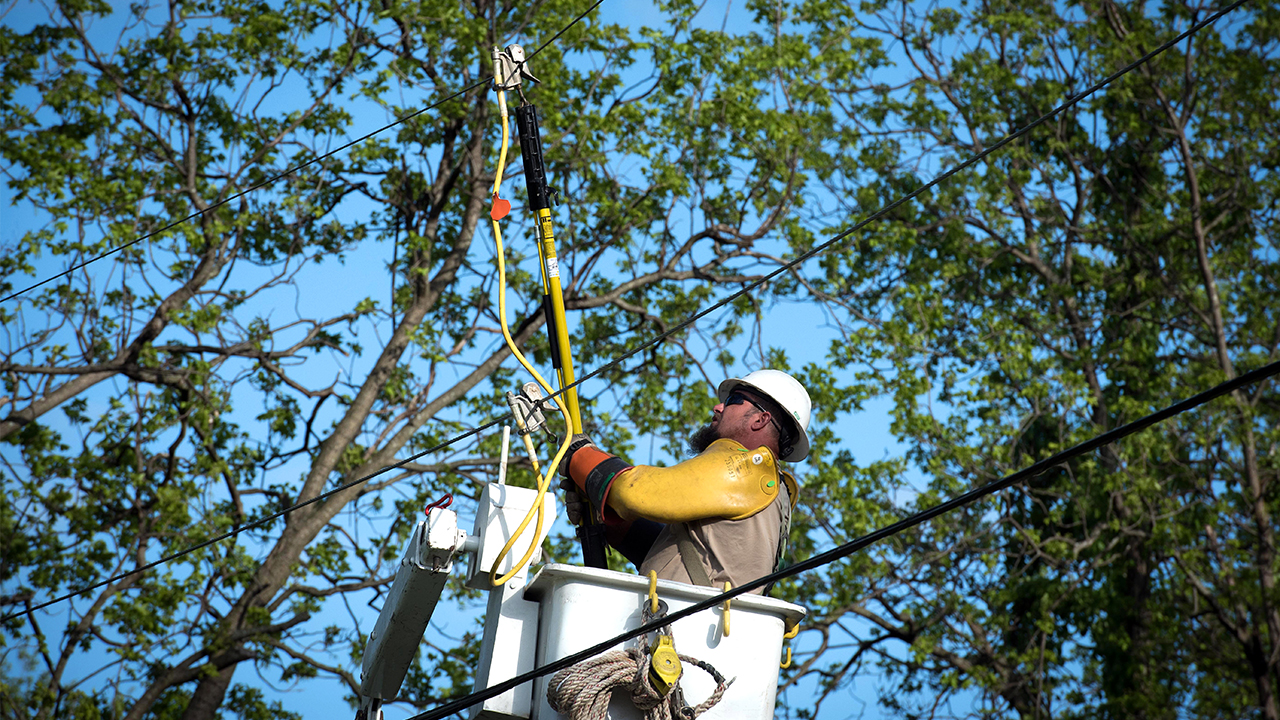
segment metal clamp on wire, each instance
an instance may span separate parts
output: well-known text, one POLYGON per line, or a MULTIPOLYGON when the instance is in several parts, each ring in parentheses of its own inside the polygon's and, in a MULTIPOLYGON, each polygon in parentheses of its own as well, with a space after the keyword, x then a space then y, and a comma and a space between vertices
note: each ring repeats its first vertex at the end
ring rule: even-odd
POLYGON ((494 85, 495 90, 519 90, 523 80, 527 79, 535 83, 541 82, 529 72, 523 48, 517 44, 512 44, 504 50, 494 47, 492 54, 495 68, 494 85))
POLYGON ((546 426, 546 418, 543 412, 544 407, 559 409, 553 399, 543 397, 539 385, 533 381, 524 385, 518 395, 507 391, 507 402, 515 419, 519 434, 527 435, 546 426))

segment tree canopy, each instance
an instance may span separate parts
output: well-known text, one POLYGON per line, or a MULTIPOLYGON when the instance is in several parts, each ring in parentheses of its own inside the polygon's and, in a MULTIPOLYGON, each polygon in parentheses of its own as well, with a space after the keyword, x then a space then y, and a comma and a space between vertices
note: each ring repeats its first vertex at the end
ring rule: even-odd
MULTIPOLYGON (((494 250, 487 219, 500 128, 491 92, 479 87, 422 113, 416 111, 488 76, 492 46, 540 46, 586 9, 581 3, 206 0, 116 7, 91 0, 14 5, 0 30, 0 156, 12 201, 0 239, 0 292, 6 295, 111 248, 126 249, 1 304, 0 613, 16 614, 371 474, 502 414, 505 392, 524 382, 499 335, 494 250), (327 151, 406 115, 392 128, 335 155, 327 151), (240 197, 241 192, 299 165, 303 168, 240 197)), ((639 460, 673 458, 708 413, 718 379, 767 365, 794 371, 815 399, 814 444, 792 533, 792 558, 808 557, 1280 357, 1280 140, 1280 11, 1254 0, 1018 141, 805 263, 583 385, 585 425, 599 444, 639 460), (885 424, 904 454, 864 453, 866 424, 885 424)), ((557 235, 578 366, 598 369, 973 155, 1215 10, 1186 2, 962 3, 755 1, 715 8, 674 0, 627 24, 607 5, 550 43, 531 61, 550 182, 558 190, 557 235)), ((875 678, 881 711, 898 717, 1280 717, 1280 591, 1276 590, 1280 402, 1267 381, 774 589, 810 609, 780 695, 779 716, 844 717, 855 679, 875 678)), ((292 709, 253 681, 358 685, 359 653, 417 512, 448 491, 466 507, 498 469, 498 436, 485 432, 178 560, 2 625, 0 703, 6 718, 286 718, 292 709)), ((541 367, 550 364, 519 182, 507 182, 516 209, 505 225, 511 331, 541 367)), ((476 635, 428 636, 399 701, 419 711, 470 690, 476 635)), ((569 538, 554 538, 547 557, 577 561, 569 538)), ((531 483, 532 467, 515 461, 512 482, 531 483)))

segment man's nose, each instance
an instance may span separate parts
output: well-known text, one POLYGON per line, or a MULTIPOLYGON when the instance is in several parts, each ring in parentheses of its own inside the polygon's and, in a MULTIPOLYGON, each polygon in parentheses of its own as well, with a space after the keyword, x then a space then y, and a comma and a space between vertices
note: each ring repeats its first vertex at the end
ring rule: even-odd
POLYGON ((722 415, 724 411, 725 407, 722 401, 713 407, 713 413, 716 415, 722 415))

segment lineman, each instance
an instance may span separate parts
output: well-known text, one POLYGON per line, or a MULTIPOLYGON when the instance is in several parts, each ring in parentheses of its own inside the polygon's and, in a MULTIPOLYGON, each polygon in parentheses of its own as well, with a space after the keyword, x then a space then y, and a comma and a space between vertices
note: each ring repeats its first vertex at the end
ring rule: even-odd
POLYGON ((634 466, 597 448, 584 434, 573 441, 567 466, 572 485, 565 483, 567 507, 581 501, 574 491, 584 493, 600 511, 596 519, 606 525, 606 539, 646 575, 652 570, 660 578, 723 589, 726 580, 736 587, 768 574, 781 566, 799 486, 791 474, 780 468, 777 459, 793 462, 805 459, 810 447, 807 430, 811 412, 810 398, 801 384, 785 372, 767 369, 723 381, 717 391, 720 401, 713 409, 713 419, 689 440, 695 457, 671 467, 634 466))

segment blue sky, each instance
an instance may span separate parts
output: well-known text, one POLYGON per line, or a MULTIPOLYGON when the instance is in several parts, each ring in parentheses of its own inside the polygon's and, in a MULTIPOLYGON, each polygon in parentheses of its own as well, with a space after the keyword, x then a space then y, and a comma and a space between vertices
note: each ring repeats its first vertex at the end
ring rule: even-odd
MULTIPOLYGON (((367 295, 384 303, 390 286, 387 268, 391 261, 391 248, 375 244, 343 263, 330 262, 307 268, 306 285, 326 291, 291 296, 287 293, 260 299, 286 311, 304 303, 309 309, 350 308, 352 296, 367 295)), ((810 304, 788 304, 777 307, 763 319, 761 345, 784 347, 797 362, 821 361, 834 334, 817 308, 810 304), (796 333, 796 327, 813 328, 812 332, 796 333)), ((889 431, 889 401, 872 400, 858 416, 842 418, 834 430, 848 440, 846 445, 860 463, 901 455, 903 450, 889 431)), ((344 689, 334 683, 311 681, 295 686, 277 684, 271 676, 254 679, 248 667, 237 674, 237 681, 258 683, 287 706, 307 717, 331 714, 334 707, 343 706, 344 689)), ((43 219, 14 197, 8 186, 0 186, 0 245, 11 245, 25 232, 43 226, 43 219)), ((845 702, 826 705, 822 717, 879 717, 875 702, 875 678, 859 678, 845 702)), ((481 603, 462 608, 448 602, 439 607, 430 633, 438 633, 436 640, 459 635, 476 620, 481 603)), ((705 26, 739 31, 746 26, 743 2, 706 3, 699 17, 705 26)), ((601 21, 624 23, 653 16, 651 4, 637 0, 610 0, 599 10, 601 21)), ((352 106, 358 110, 351 137, 356 137, 389 121, 390 117, 380 108, 352 106)), ((354 605, 351 610, 330 607, 334 622, 350 622, 353 616, 366 634, 376 619, 375 609, 354 605)), ((40 5, 13 5, 2 22, 18 30, 40 19, 40 5)), ((361 376, 360 360, 348 365, 337 365, 324 372, 361 376)), ((61 268, 63 258, 46 257, 38 271, 44 274, 61 268)), ((370 342, 387 329, 370 323, 360 329, 370 342)), ((424 92, 414 98, 412 87, 405 92, 405 106, 431 100, 424 92)), ((46 628, 67 615, 56 607, 47 616, 46 628)), ((94 30, 113 34, 117 28, 104 21, 94 30)), ((647 457, 632 458, 638 461, 666 460, 659 451, 647 457)), ((743 363, 734 370, 741 375, 755 368, 743 363)), ((596 395, 605 389, 586 386, 583 394, 596 395)), ((357 203, 342 212, 365 213, 357 203)), ((641 441, 639 454, 656 445, 641 441)), ((408 714, 393 708, 390 719, 408 714)), ((521 179, 509 174, 507 188, 521 179)), ((562 223, 570 209, 560 208, 562 223)), ((115 390, 105 389, 99 403, 115 390)), ((462 517, 461 525, 470 526, 470 517, 462 517)), ((594 368, 579 368, 580 375, 594 368)), ((334 138, 335 146, 347 138, 334 138)), ((292 467, 279 472, 297 472, 292 467)))

